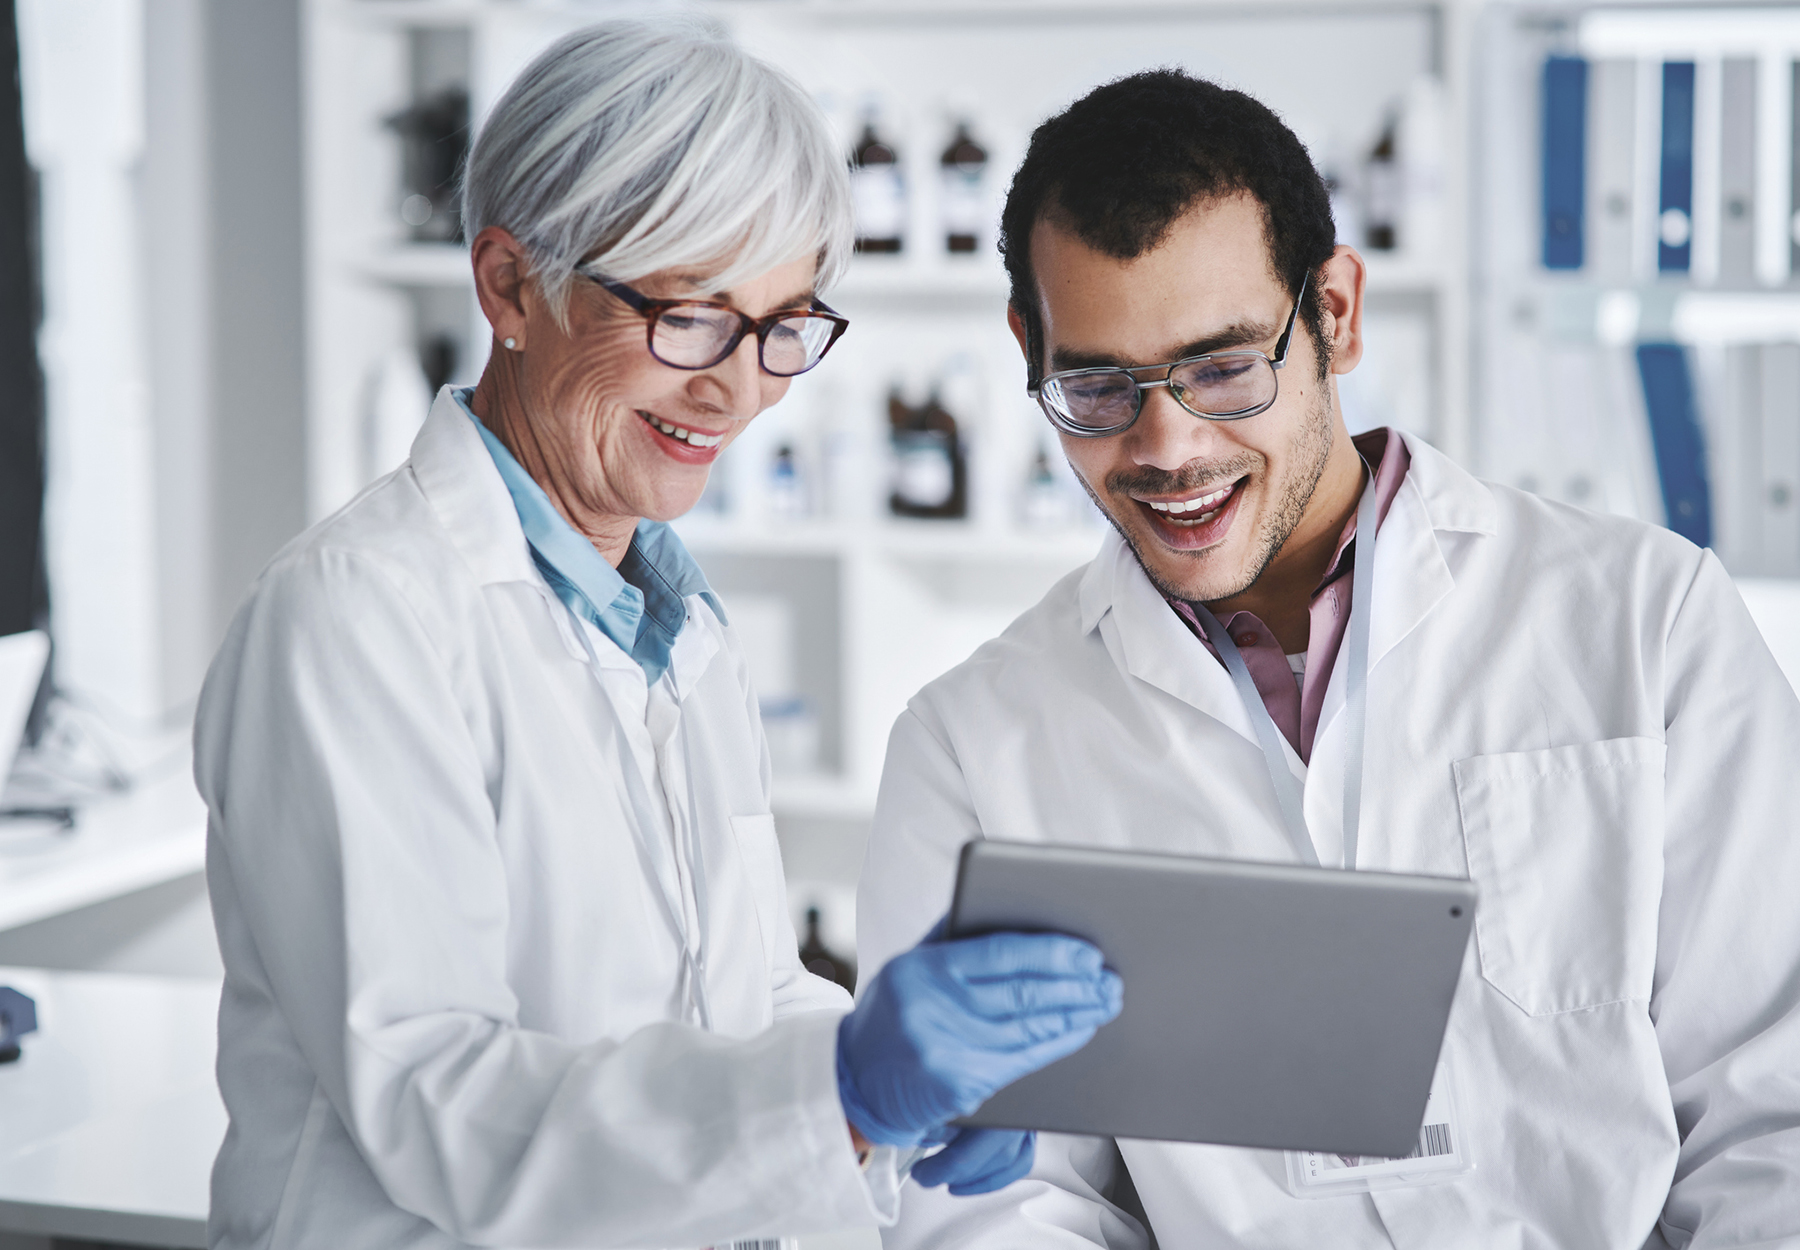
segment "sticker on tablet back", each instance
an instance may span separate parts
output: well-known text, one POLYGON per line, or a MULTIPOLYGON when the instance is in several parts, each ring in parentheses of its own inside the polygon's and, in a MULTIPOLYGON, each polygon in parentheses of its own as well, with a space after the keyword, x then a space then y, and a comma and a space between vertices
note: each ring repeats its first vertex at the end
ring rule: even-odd
POLYGON ((1410 1154, 1399 1159, 1305 1151, 1285 1152, 1290 1193, 1302 1198, 1323 1197, 1442 1183, 1474 1170, 1459 1115, 1448 1066, 1440 1062, 1435 1072, 1417 1144, 1410 1154))

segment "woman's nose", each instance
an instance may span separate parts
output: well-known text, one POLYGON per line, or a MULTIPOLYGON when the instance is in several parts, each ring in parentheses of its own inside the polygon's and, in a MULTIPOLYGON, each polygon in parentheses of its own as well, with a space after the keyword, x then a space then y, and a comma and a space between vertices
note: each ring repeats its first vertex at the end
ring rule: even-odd
POLYGON ((715 405, 726 415, 745 418, 755 415, 756 407, 755 397, 760 393, 761 384, 760 343, 754 334, 747 334, 727 357, 701 375, 701 384, 710 383, 719 391, 716 396, 703 394, 702 398, 715 405))

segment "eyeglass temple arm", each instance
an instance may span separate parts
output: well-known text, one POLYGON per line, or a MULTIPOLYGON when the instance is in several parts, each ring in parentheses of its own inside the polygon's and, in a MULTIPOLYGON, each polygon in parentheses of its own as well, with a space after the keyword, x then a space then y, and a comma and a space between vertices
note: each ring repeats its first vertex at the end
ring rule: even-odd
POLYGON ((1285 365, 1288 351, 1311 274, 1305 274, 1296 295, 1289 321, 1276 347, 1276 353, 1270 363, 1278 369, 1285 365))

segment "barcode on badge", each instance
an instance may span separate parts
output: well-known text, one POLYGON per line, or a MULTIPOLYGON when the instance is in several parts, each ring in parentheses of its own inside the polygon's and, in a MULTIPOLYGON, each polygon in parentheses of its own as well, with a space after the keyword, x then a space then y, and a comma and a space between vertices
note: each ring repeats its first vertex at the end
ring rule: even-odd
POLYGON ((791 1243, 783 1239, 747 1239, 734 1241, 718 1250, 786 1250, 791 1243))
POLYGON ((1423 1125, 1417 1146, 1405 1159, 1411 1159, 1449 1155, 1453 1153, 1449 1123, 1444 1123, 1423 1125))

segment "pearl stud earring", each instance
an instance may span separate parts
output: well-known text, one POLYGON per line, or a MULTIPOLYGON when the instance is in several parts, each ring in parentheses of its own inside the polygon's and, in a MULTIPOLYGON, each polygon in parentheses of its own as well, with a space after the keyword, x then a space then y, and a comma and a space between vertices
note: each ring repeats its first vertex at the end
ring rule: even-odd
POLYGON ((508 337, 503 340, 504 347, 509 350, 516 350, 516 339, 512 337, 508 337))

